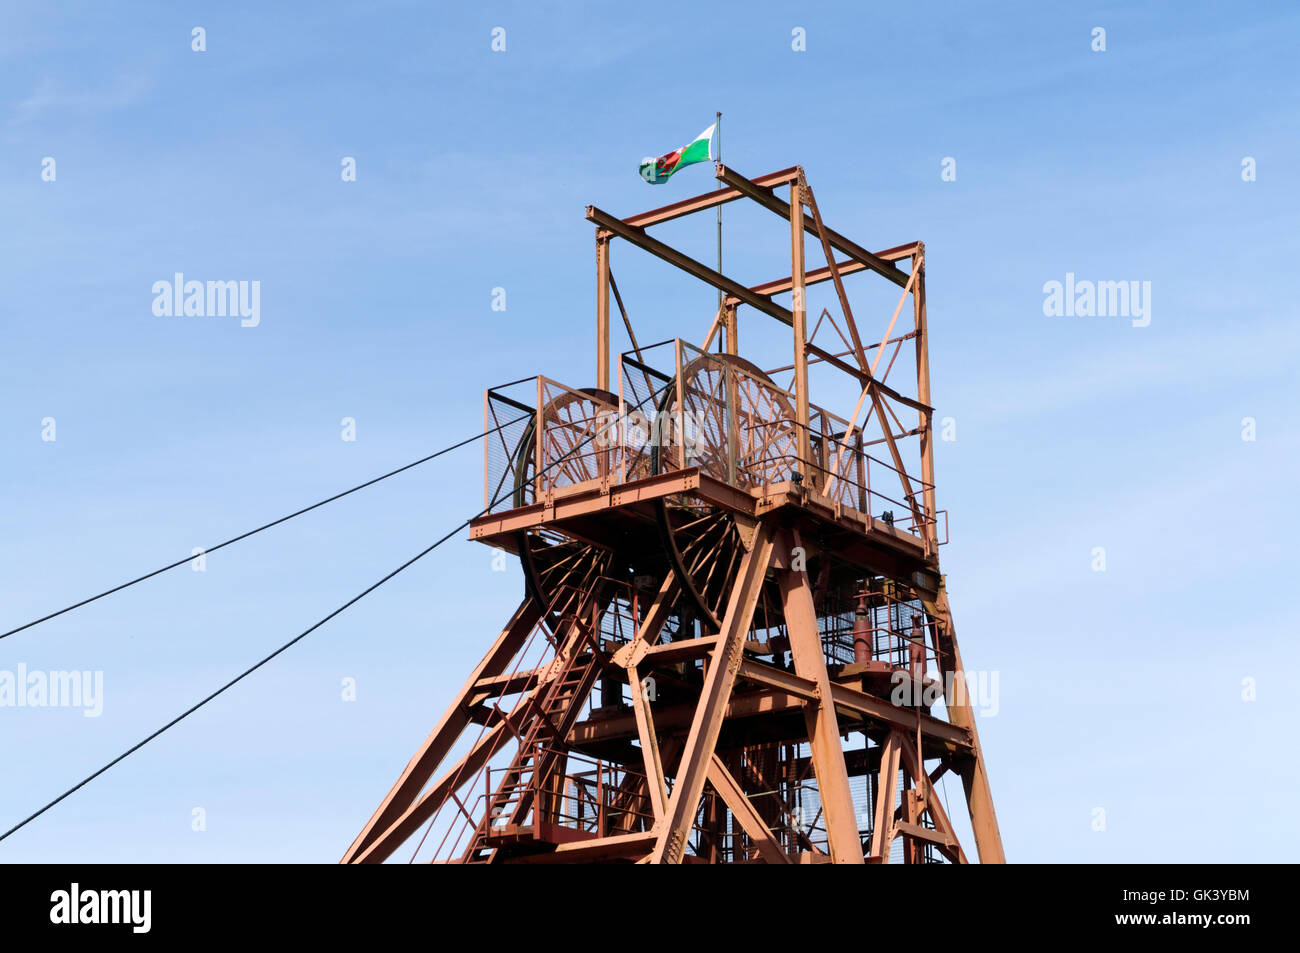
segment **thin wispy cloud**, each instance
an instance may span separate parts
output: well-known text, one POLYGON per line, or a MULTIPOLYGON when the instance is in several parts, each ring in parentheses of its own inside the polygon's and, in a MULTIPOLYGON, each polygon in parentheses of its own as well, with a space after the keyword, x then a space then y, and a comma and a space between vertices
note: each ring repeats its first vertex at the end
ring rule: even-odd
POLYGON ((50 77, 43 78, 29 95, 13 106, 9 124, 14 128, 52 118, 63 119, 112 112, 130 107, 142 101, 152 88, 152 81, 147 75, 140 73, 122 73, 105 86, 92 88, 69 86, 50 77))

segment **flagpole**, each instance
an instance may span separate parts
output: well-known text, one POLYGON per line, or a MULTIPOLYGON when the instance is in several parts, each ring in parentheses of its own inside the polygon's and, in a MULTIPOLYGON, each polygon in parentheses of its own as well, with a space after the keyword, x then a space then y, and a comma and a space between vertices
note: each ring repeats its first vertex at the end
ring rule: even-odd
MULTIPOLYGON (((722 272, 722 206, 720 202, 717 206, 717 269, 720 275, 722 272)), ((722 163, 722 146, 721 125, 722 113, 717 110, 716 115, 717 155, 717 162, 722 163)), ((718 289, 718 308, 720 313, 723 306, 723 291, 718 289)), ((718 350, 720 354, 723 349, 723 337, 721 333, 718 337, 718 350)), ((716 186, 719 191, 723 188, 722 180, 718 180, 716 186)))

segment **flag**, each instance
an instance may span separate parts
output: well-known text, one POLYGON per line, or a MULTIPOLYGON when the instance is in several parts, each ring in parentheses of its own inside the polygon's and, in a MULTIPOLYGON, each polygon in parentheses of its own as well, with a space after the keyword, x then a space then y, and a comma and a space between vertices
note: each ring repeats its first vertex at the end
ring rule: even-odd
POLYGON ((712 141, 717 124, 716 122, 706 129, 690 143, 658 158, 647 157, 641 161, 639 172, 642 178, 650 184, 661 184, 667 181, 672 174, 685 166, 713 159, 712 141))

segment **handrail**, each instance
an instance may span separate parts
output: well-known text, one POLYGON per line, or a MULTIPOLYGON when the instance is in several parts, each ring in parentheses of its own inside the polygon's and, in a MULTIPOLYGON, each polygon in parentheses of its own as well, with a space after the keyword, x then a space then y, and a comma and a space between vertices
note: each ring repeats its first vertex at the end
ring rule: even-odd
MULTIPOLYGON (((487 400, 532 412, 531 460, 508 459, 501 474, 485 462, 485 485, 523 479, 519 467, 532 469, 523 502, 538 502, 561 487, 598 480, 602 487, 650 477, 656 457, 659 471, 697 466, 713 477, 747 491, 790 479, 792 468, 809 478, 809 487, 843 507, 873 518, 881 504, 901 511, 909 531, 922 537, 928 552, 932 541, 939 546, 939 512, 932 504, 935 483, 909 471, 897 458, 883 459, 869 452, 860 428, 820 406, 809 405, 809 424, 800 424, 795 416, 795 395, 731 356, 704 351, 677 337, 620 354, 617 403, 570 387, 540 375, 489 390, 487 400), (532 384, 532 401, 523 401, 502 392, 532 384), (671 420, 660 420, 660 409, 672 406, 671 420), (799 455, 800 442, 807 446, 810 460, 799 455), (797 439, 803 426, 808 427, 807 441, 797 439)), ((912 430, 886 438, 896 442, 918 434, 912 430)))

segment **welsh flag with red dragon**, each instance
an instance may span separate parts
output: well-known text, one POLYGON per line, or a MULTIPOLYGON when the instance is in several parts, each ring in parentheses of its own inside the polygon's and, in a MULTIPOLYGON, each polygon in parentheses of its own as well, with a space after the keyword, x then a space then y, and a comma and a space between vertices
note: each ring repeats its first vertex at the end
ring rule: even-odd
POLYGON ((641 177, 650 184, 663 184, 677 171, 686 166, 714 159, 712 144, 717 124, 716 121, 687 145, 657 158, 646 157, 641 163, 639 169, 641 177))

